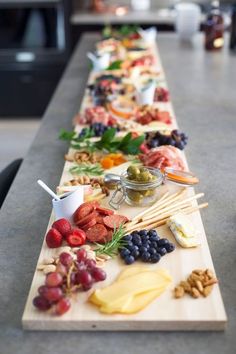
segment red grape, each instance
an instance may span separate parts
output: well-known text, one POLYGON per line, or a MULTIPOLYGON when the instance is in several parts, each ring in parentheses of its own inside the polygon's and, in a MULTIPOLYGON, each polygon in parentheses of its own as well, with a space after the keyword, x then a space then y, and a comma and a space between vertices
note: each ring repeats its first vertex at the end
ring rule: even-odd
POLYGON ((106 272, 100 268, 95 267, 92 271, 92 276, 96 282, 105 280, 106 278, 106 272))
POLYGON ((77 253, 77 258, 78 262, 80 262, 85 261, 87 257, 87 253, 85 249, 82 248, 78 250, 77 253))
POLYGON ((41 296, 38 296, 33 299, 33 305, 41 311, 47 311, 51 306, 50 302, 48 300, 41 296))
POLYGON ((45 291, 49 288, 45 285, 43 285, 39 287, 38 290, 39 296, 40 294, 43 298, 44 296, 45 291))
POLYGON ((86 262, 86 266, 91 269, 95 268, 96 266, 96 261, 93 259, 87 259, 86 262))
POLYGON ((59 257, 60 261, 64 266, 68 266, 71 265, 72 261, 73 263, 73 259, 72 257, 69 253, 65 252, 62 252, 59 257))
POLYGON ((46 286, 51 287, 56 287, 62 284, 63 280, 63 278, 61 274, 56 272, 51 272, 53 273, 49 273, 46 277, 46 278, 45 282, 46 286))
POLYGON ((71 304, 70 305, 70 300, 67 298, 62 298, 56 305, 56 306, 55 310, 57 315, 62 315, 67 312, 70 308, 71 304))
POLYGON ((87 288, 85 289, 91 288, 92 284, 93 284, 93 280, 91 275, 88 271, 84 270, 83 270, 79 272, 78 272, 76 277, 79 282, 83 287, 84 289, 87 288))
POLYGON ((66 275, 67 273, 67 269, 63 264, 59 263, 58 263, 56 267, 56 272, 60 273, 62 276, 66 275))
POLYGON ((47 300, 52 302, 56 302, 62 298, 63 294, 62 289, 58 287, 53 287, 55 288, 49 288, 44 292, 44 296, 47 300))

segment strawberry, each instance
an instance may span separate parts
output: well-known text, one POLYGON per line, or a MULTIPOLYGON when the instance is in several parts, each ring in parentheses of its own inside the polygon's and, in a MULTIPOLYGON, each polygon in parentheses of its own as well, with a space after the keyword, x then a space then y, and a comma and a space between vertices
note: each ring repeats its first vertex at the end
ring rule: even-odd
POLYGON ((46 236, 46 242, 48 247, 51 248, 56 248, 61 246, 62 245, 63 237, 61 233, 57 230, 55 228, 51 228, 48 232, 46 236))
POLYGON ((57 229, 55 230, 59 231, 62 235, 64 238, 66 234, 67 233, 71 230, 71 226, 70 222, 66 219, 64 218, 62 218, 56 221, 52 224, 52 228, 57 229))
POLYGON ((69 246, 73 247, 77 247, 82 245, 84 244, 86 239, 86 235, 84 231, 83 230, 74 228, 66 234, 66 240, 69 246))

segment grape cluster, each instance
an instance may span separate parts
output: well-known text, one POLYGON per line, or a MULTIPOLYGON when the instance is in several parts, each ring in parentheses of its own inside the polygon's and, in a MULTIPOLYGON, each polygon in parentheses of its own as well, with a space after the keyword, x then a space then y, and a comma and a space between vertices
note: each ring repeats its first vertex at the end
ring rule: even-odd
POLYGON ((163 145, 171 145, 181 150, 183 150, 186 145, 187 145, 188 139, 187 135, 186 134, 179 131, 180 130, 175 129, 168 135, 162 133, 158 131, 154 133, 147 133, 146 136, 146 142, 148 147, 150 148, 154 148, 163 145))
POLYGON ((175 248, 174 244, 169 241, 168 239, 159 237, 156 230, 147 230, 135 231, 128 235, 123 238, 128 244, 119 251, 121 257, 127 265, 134 263, 135 261, 139 259, 144 262, 155 263, 159 262, 162 256, 166 255, 168 253, 172 252, 175 248))
MULTIPOLYGON (((93 136, 96 137, 100 137, 104 134, 107 129, 112 128, 109 126, 105 125, 102 123, 94 123, 89 126, 90 130, 93 131, 93 136)), ((87 128, 83 128, 79 134, 79 136, 80 138, 86 136, 87 132, 87 128)), ((119 131, 118 127, 112 127, 119 131)))
POLYGON ((106 275, 105 271, 97 267, 95 260, 88 258, 86 250, 82 249, 78 249, 75 261, 70 253, 64 252, 59 255, 59 261, 55 272, 47 274, 44 285, 40 286, 38 289, 38 295, 33 300, 33 304, 39 311, 45 311, 52 309, 55 314, 62 315, 70 309, 70 300, 68 296, 80 289, 84 291, 90 290, 94 283, 105 280, 106 279, 106 275))

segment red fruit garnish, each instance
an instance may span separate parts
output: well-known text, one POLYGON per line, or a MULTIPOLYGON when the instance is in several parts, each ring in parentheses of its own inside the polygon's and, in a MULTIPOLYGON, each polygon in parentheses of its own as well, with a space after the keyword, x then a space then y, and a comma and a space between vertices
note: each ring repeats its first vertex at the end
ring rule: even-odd
POLYGON ((63 278, 61 274, 56 272, 52 272, 52 273, 47 274, 45 282, 46 286, 51 287, 56 287, 62 284, 63 280, 63 278))
POLYGON ((66 219, 64 218, 62 218, 56 221, 52 224, 52 228, 54 228, 61 233, 64 238, 65 236, 65 234, 69 232, 71 230, 71 226, 70 222, 66 219))
POLYGON ((45 298, 41 296, 38 296, 33 299, 33 305, 38 309, 41 311, 47 311, 51 306, 50 302, 45 298))
POLYGON ((86 270, 82 270, 76 274, 77 282, 81 284, 84 290, 88 290, 92 287, 93 283, 93 279, 90 273, 86 270))
POLYGON ((67 266, 68 266, 72 263, 73 259, 71 255, 70 254, 66 252, 62 252, 59 257, 59 259, 62 265, 67 266))
POLYGON ((77 253, 76 252, 78 262, 82 262, 86 260, 87 256, 87 253, 85 249, 82 248, 78 250, 77 253))
POLYGON ((69 246, 74 247, 76 247, 80 246, 84 244, 86 239, 86 235, 84 231, 80 229, 72 229, 66 236, 66 240, 69 246))
POLYGON ((67 312, 70 308, 71 304, 69 299, 67 298, 63 298, 56 304, 55 311, 57 315, 62 315, 67 312))
POLYGON ((95 268, 96 266, 96 261, 93 259, 87 259, 86 262, 85 261, 87 267, 91 269, 95 268))
POLYGON ((44 298, 51 302, 55 302, 59 301, 62 297, 63 296, 63 292, 62 292, 61 288, 57 287, 50 287, 52 288, 47 288, 44 293, 44 298))
POLYGON ((38 290, 39 296, 40 294, 43 298, 44 296, 44 294, 47 289, 47 286, 43 285, 39 287, 38 290))
POLYGON ((51 248, 56 248, 61 246, 62 245, 63 237, 61 233, 57 230, 55 228, 51 228, 48 232, 46 236, 46 242, 48 247, 51 248))
POLYGON ((93 279, 94 277, 94 280, 98 282, 98 281, 102 281, 106 279, 106 273, 103 269, 95 267, 95 268, 92 269, 92 274, 91 272, 93 279))

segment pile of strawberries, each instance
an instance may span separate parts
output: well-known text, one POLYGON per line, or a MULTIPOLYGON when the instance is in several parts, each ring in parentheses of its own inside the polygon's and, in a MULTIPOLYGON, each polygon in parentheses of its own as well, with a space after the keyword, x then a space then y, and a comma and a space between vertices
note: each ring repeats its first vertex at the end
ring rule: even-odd
POLYGON ((80 246, 84 244, 86 240, 86 235, 84 231, 80 229, 72 227, 71 223, 66 219, 63 218, 58 220, 53 223, 51 229, 47 232, 46 239, 47 246, 50 248, 56 248, 62 246, 63 241, 66 241, 67 244, 72 247, 76 247, 80 246))
POLYGON ((97 242, 102 243, 109 242, 112 238, 115 229, 116 229, 122 224, 129 220, 124 216, 115 214, 113 210, 108 209, 101 207, 97 201, 83 203, 76 211, 73 216, 75 227, 66 219, 63 218, 58 220, 53 223, 51 229, 47 232, 46 239, 47 246, 50 248, 56 248, 62 246, 64 241, 71 247, 78 247, 84 244, 86 240, 90 242, 97 242))

